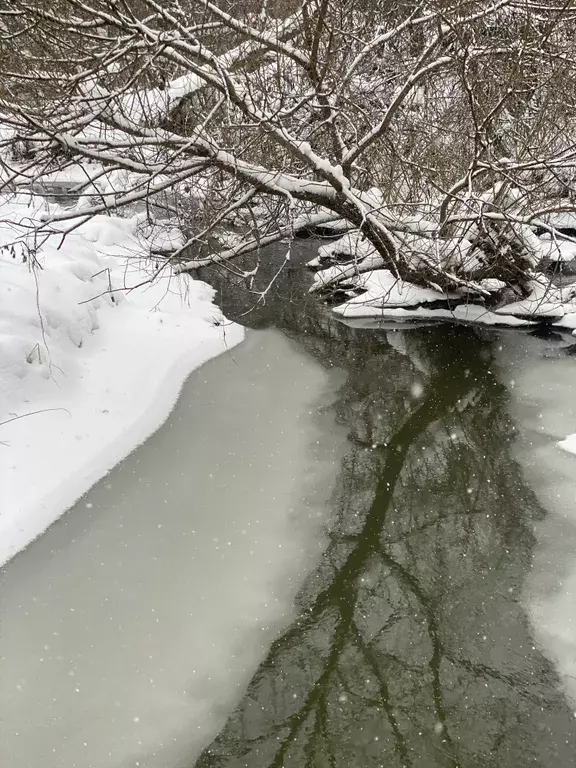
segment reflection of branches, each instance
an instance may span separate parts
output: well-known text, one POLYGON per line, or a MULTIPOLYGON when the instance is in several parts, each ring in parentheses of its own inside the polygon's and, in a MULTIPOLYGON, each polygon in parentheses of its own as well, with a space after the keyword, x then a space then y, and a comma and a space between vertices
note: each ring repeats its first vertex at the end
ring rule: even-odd
MULTIPOLYGON (((310 742, 321 739, 326 742, 326 693, 335 671, 339 668, 343 652, 351 643, 359 649, 379 681, 379 700, 393 731, 397 752, 405 765, 411 764, 405 738, 395 716, 387 684, 380 674, 374 648, 365 642, 354 618, 358 597, 360 576, 375 555, 382 560, 416 598, 426 617, 432 650, 429 666, 433 680, 434 707, 438 721, 442 724, 444 744, 451 746, 442 699, 440 676, 441 645, 434 609, 417 580, 381 548, 380 537, 389 507, 409 451, 415 440, 452 405, 465 395, 474 383, 474 378, 458 364, 444 369, 428 387, 426 397, 422 399, 385 446, 376 448, 385 460, 372 502, 359 534, 347 539, 353 543, 345 560, 331 575, 330 581, 317 595, 309 608, 291 628, 273 644, 270 654, 271 664, 286 649, 300 644, 306 632, 318 624, 327 610, 337 608, 338 620, 332 636, 330 651, 323 662, 322 669, 299 708, 284 721, 286 732, 269 763, 270 768, 279 768, 284 764, 288 751, 311 716, 315 717, 313 730, 308 744, 306 765, 313 765, 316 747, 310 742)), ((331 561, 330 544, 326 560, 331 561)), ((450 765, 457 766, 453 758, 450 765)))
POLYGON ((288 734, 282 742, 270 764, 270 768, 282 768, 287 751, 301 727, 325 694, 325 689, 337 664, 345 642, 349 625, 352 619, 353 607, 351 612, 346 610, 337 629, 330 653, 326 661, 324 670, 310 691, 304 702, 297 712, 288 719, 288 734))
MULTIPOLYGON (((495 515, 494 500, 516 509, 522 483, 511 462, 505 467, 508 427, 500 415, 502 390, 489 373, 489 362, 470 341, 470 331, 461 331, 462 342, 434 344, 435 332, 425 331, 434 374, 427 380, 423 399, 413 400, 397 384, 403 382, 408 392, 413 378, 408 359, 383 355, 381 345, 371 347, 371 381, 364 374, 366 366, 358 359, 360 407, 354 398, 354 382, 346 387, 341 407, 354 422, 356 438, 345 462, 338 519, 328 537, 329 544, 321 565, 300 596, 301 616, 274 644, 250 685, 247 701, 259 704, 240 708, 210 751, 197 762, 197 768, 216 766, 335 768, 348 764, 404 766, 427 765, 433 768, 517 767, 519 754, 537 755, 539 746, 530 744, 525 723, 544 712, 528 670, 500 670, 493 657, 477 658, 484 650, 466 624, 482 616, 491 586, 480 571, 487 561, 497 569, 493 580, 510 578, 508 545, 529 547, 532 540, 516 514, 495 515), (489 710, 467 734, 468 704, 485 695, 486 685, 495 693, 489 710), (378 386, 376 356, 385 372, 396 364, 394 391, 386 392, 387 380, 378 386), (391 434, 385 432, 408 403, 411 409, 391 434), (284 696, 271 701, 269 680, 277 681, 284 696), (455 428, 462 437, 458 442, 450 438, 455 428), (392 404, 397 408, 391 420, 386 416, 392 404)), ((508 590, 499 589, 526 636, 525 622, 508 590)), ((554 680, 548 692, 552 703, 557 695, 554 680)))
POLYGON ((371 647, 367 645, 357 627, 355 625, 354 640, 357 646, 361 651, 372 673, 379 681, 379 692, 380 696, 379 701, 385 712, 393 733, 397 752, 403 761, 403 765, 409 768, 412 764, 406 742, 394 713, 394 708, 391 703, 388 684, 381 674, 378 662, 376 655, 371 647))
POLYGON ((445 742, 450 748, 451 756, 450 765, 457 768, 458 764, 454 756, 452 741, 448 731, 446 713, 442 698, 442 688, 440 676, 440 669, 443 653, 443 649, 438 626, 438 620, 434 604, 429 599, 416 578, 391 557, 383 551, 381 555, 384 563, 396 574, 398 578, 417 599, 425 614, 428 632, 432 648, 432 654, 428 665, 432 674, 432 686, 435 712, 439 726, 445 742))
POLYGON ((461 658, 457 655, 446 651, 445 656, 453 664, 473 673, 475 678, 482 678, 494 680, 523 691, 523 696, 531 699, 536 705, 540 701, 539 696, 530 692, 529 688, 533 683, 533 674, 529 673, 521 674, 517 673, 507 674, 481 663, 473 663, 466 659, 461 658))

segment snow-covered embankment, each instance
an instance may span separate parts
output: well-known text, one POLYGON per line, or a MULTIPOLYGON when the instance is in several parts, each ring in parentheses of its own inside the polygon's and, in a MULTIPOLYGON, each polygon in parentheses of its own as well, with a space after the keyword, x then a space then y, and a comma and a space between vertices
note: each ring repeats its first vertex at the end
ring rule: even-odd
POLYGON ((163 423, 169 413, 189 372, 243 339, 243 328, 226 322, 212 302, 213 292, 206 284, 173 274, 167 267, 150 283, 156 264, 145 257, 155 232, 146 226, 143 214, 127 218, 99 216, 71 230, 64 239, 60 234, 38 236, 35 226, 49 206, 43 199, 20 195, 0 198, 0 477, 0 565, 42 532, 84 492, 163 423))
MULTIPOLYGON (((319 248, 318 256, 307 264, 316 271, 310 292, 321 294, 337 288, 340 295, 333 312, 344 321, 370 319, 409 321, 424 319, 449 320, 494 326, 519 327, 544 319, 562 328, 576 331, 576 287, 569 281, 564 285, 556 283, 546 272, 536 272, 531 283, 531 294, 521 300, 509 296, 503 300, 504 283, 496 279, 486 279, 477 284, 478 294, 470 293, 467 288, 457 288, 448 293, 406 282, 385 268, 381 257, 374 248, 357 230, 319 248)), ((416 270, 426 263, 440 269, 457 265, 468 268, 481 266, 470 241, 463 239, 441 241, 422 237, 418 234, 406 233, 395 239, 416 270)), ((550 263, 570 265, 576 260, 576 242, 555 243, 529 232, 529 239, 535 263, 550 263)), ((416 223, 424 229, 427 222, 423 220, 416 223)))

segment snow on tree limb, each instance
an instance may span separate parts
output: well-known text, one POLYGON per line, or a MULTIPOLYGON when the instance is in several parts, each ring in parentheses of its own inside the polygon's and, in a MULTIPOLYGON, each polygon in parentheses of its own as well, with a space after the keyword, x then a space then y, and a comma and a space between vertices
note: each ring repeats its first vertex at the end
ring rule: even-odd
MULTIPOLYGON (((464 285, 477 292, 482 277, 499 280, 525 291, 536 259, 528 228, 541 219, 537 211, 575 211, 576 133, 572 113, 565 105, 576 88, 575 2, 554 6, 548 18, 535 12, 543 7, 511 0, 410 4, 410 8, 316 0, 292 5, 275 17, 239 3, 232 11, 211 0, 174 5, 153 0, 72 0, 49 9, 28 0, 12 0, 5 22, 28 47, 4 68, 10 87, 0 92, 0 109, 14 132, 6 143, 27 153, 27 162, 4 161, 3 184, 14 185, 29 179, 31 163, 36 176, 90 163, 94 197, 85 196, 76 209, 57 212, 45 226, 128 206, 171 192, 179 201, 165 210, 181 211, 187 194, 199 212, 185 242, 195 243, 245 210, 251 215, 263 196, 277 198, 278 204, 259 210, 262 244, 290 231, 319 207, 359 229, 391 272, 406 280, 446 289, 464 285), (417 219, 434 222, 423 236, 435 241, 438 253, 459 237, 465 254, 471 241, 479 254, 473 270, 466 258, 424 259, 425 245, 417 263, 400 247, 395 233, 410 232, 417 219), (37 67, 43 43, 34 28, 60 47, 42 71, 37 67)), ((239 245, 201 259, 224 259, 251 250, 259 239, 246 223, 239 245)), ((6 0, 0 0, 0 13, 9 8, 6 0)))

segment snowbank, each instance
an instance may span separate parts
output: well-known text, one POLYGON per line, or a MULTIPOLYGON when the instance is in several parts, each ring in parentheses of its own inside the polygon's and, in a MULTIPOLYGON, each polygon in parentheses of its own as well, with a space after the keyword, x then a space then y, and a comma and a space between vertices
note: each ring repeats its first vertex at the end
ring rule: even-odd
POLYGON ((344 304, 334 309, 337 314, 349 314, 354 315, 356 310, 369 312, 370 308, 378 308, 411 307, 441 301, 461 299, 461 295, 456 293, 446 294, 409 283, 397 278, 388 270, 381 269, 363 273, 352 278, 349 283, 353 288, 364 292, 350 299, 344 304))
POLYGON ((546 233, 540 237, 541 243, 541 255, 543 259, 555 262, 568 262, 576 259, 576 241, 556 238, 546 233))
POLYGON ((576 433, 571 435, 570 435, 563 440, 559 442, 559 446, 566 451, 571 453, 576 454, 576 433))
POLYGON ((347 233, 336 241, 322 246, 318 249, 318 256, 321 262, 334 257, 342 256, 359 261, 375 253, 375 249, 370 242, 364 239, 356 232, 352 233, 347 233))
POLYGON ((566 312, 563 317, 555 323, 560 327, 565 328, 573 331, 573 335, 576 335, 576 311, 572 312, 566 312))
POLYGON ((542 276, 532 281, 530 294, 526 299, 508 304, 496 310, 497 313, 511 314, 516 316, 529 318, 548 317, 560 319, 566 315, 576 312, 575 292, 573 287, 568 287, 563 289, 553 285, 549 279, 542 276))
MULTIPOLYGON (((493 325, 521 326, 530 323, 529 318, 517 317, 510 313, 489 311, 481 304, 466 303, 459 292, 447 294, 425 288, 400 280, 387 270, 374 270, 352 277, 347 286, 352 290, 360 289, 364 291, 332 309, 335 314, 347 319, 358 318, 383 318, 404 320, 428 318, 455 320, 493 325), (446 302, 446 306, 427 307, 427 305, 446 302)), ((340 269, 334 266, 332 270, 340 269)), ((323 272, 330 273, 331 269, 323 272)))
MULTIPOLYGON (((474 268, 479 265, 477 254, 470 241, 465 238, 440 240, 429 237, 423 237, 422 233, 430 233, 433 223, 423 218, 412 218, 403 223, 407 231, 395 231, 390 234, 398 251, 402 253, 412 267, 417 268, 431 264, 437 266, 474 268)), ((313 269, 329 268, 316 276, 316 282, 326 284, 330 279, 329 265, 336 265, 341 268, 362 265, 363 270, 370 266, 375 269, 383 265, 383 261, 372 244, 359 233, 358 229, 347 233, 337 240, 322 246, 318 250, 318 256, 308 262, 307 266, 313 269)))
POLYGON ((0 565, 21 549, 44 530, 85 491, 160 426, 169 413, 189 372, 243 339, 241 327, 227 323, 212 302, 213 290, 203 283, 173 274, 167 265, 142 258, 155 234, 143 226, 143 216, 128 218, 98 216, 62 238, 61 234, 41 235, 34 228, 49 206, 40 198, 20 195, 0 198, 0 470, 2 490, 0 512, 0 565))
MULTIPOLYGON (((379 257, 372 253, 363 259, 363 268, 372 266, 372 259, 376 264, 376 268, 359 274, 356 263, 334 265, 316 273, 310 291, 315 292, 339 283, 348 298, 332 309, 335 314, 348 318, 386 318, 401 317, 405 319, 427 317, 441 319, 451 319, 493 325, 517 326, 544 319, 565 328, 576 329, 576 285, 558 289, 545 275, 533 281, 531 294, 524 300, 514 302, 489 310, 480 302, 471 304, 463 291, 442 292, 412 284, 395 277, 389 270, 377 268, 379 257)), ((484 280, 478 285, 485 290, 492 292, 501 290, 505 285, 497 280, 484 280)))
POLYGON ((372 308, 371 313, 361 307, 355 308, 346 306, 345 311, 341 311, 344 305, 335 308, 334 312, 344 320, 363 320, 366 322, 360 324, 354 323, 354 327, 376 327, 377 321, 383 319, 403 322, 419 320, 446 320, 488 325, 517 327, 530 325, 530 321, 517 318, 513 316, 498 315, 482 306, 474 304, 459 304, 451 308, 429 308, 424 306, 410 307, 372 308))
MULTIPOLYGON (((518 325, 540 319, 553 321, 566 328, 576 329, 576 289, 572 286, 558 288, 544 273, 532 281, 532 292, 526 299, 506 304, 489 311, 482 305, 481 292, 496 293, 507 287, 499 279, 480 280, 476 304, 470 304, 467 292, 457 290, 447 293, 409 283, 396 277, 384 267, 383 259, 358 230, 353 230, 336 241, 320 246, 317 257, 308 262, 307 266, 316 270, 310 292, 317 293, 335 289, 347 299, 333 310, 338 315, 349 318, 435 317, 439 319, 455 319, 494 325, 518 325)), ((471 241, 465 238, 441 240, 420 236, 413 231, 395 232, 391 233, 399 250, 415 269, 425 266, 470 270, 479 266, 478 253, 471 241)), ((575 253, 576 244, 568 241, 552 241, 549 236, 540 240, 527 226, 521 232, 526 247, 534 254, 534 262, 549 261, 570 261, 575 253)), ((432 231, 432 222, 422 218, 416 218, 410 223, 409 230, 432 231)))

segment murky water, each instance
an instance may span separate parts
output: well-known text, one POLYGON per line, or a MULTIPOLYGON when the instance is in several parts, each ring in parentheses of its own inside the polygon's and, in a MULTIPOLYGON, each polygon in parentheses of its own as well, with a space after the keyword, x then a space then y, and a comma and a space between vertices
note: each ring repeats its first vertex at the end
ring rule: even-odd
MULTIPOLYGON (((401 330, 359 330, 330 322, 312 306, 306 306, 306 322, 294 299, 300 278, 295 270, 278 291, 288 297, 276 321, 289 333, 302 338, 313 355, 350 372, 338 402, 339 419, 348 427, 352 446, 343 463, 325 557, 300 594, 301 616, 274 644, 220 735, 194 764, 197 768, 366 767, 429 768, 440 766, 515 768, 526 765, 563 768, 576 765, 576 719, 551 653, 534 618, 532 558, 541 559, 541 532, 549 518, 533 490, 543 478, 527 482, 526 465, 519 463, 519 441, 528 426, 518 409, 512 361, 502 357, 503 342, 515 349, 526 370, 543 348, 522 334, 442 325, 401 330)), ((238 297, 223 294, 223 306, 232 314, 238 297)), ((576 466, 572 478, 568 495, 576 493, 576 466)), ((264 308, 254 322, 268 322, 264 308)))
POLYGON ((4 768, 173 768, 197 754, 220 728, 280 629, 293 617, 293 597, 325 545, 323 526, 329 493, 337 474, 346 437, 328 408, 343 373, 328 373, 277 331, 250 332, 246 341, 192 374, 167 424, 94 487, 71 511, 3 569, 0 587, 2 615, 0 637, 0 765, 4 768))
POLYGON ((102 765, 205 768, 524 768, 570 768, 576 765, 576 707, 567 699, 565 672, 545 631, 559 616, 553 598, 570 562, 568 547, 556 558, 566 523, 563 515, 576 489, 576 460, 564 456, 562 493, 552 510, 550 474, 531 472, 545 452, 550 467, 554 428, 535 439, 534 413, 552 414, 559 400, 542 398, 542 379, 528 380, 536 359, 542 377, 545 345, 522 334, 443 325, 365 330, 340 324, 304 292, 306 279, 296 262, 312 256, 314 244, 299 243, 269 293, 261 294, 284 258, 285 246, 278 246, 250 290, 241 295, 229 289, 232 273, 207 275, 220 289, 224 311, 253 328, 276 326, 284 333, 252 337, 252 345, 271 338, 249 374, 221 358, 209 364, 224 374, 198 376, 164 432, 160 432, 111 475, 112 488, 100 487, 77 509, 9 567, 6 582, 8 636, 0 639, 0 657, 8 650, 10 699, 0 714, 13 729, 24 726, 23 750, 5 764, 10 768, 102 765), (96 741, 114 745, 109 759, 101 749, 81 758, 82 735, 91 728, 96 741), (67 689, 69 669, 93 686, 83 698, 67 689), (323 390, 334 403, 319 419, 310 416, 323 390), (54 744, 69 757, 52 757, 48 747, 54 744), (265 357, 271 355, 277 374, 268 375, 265 357), (200 682, 193 675, 200 662, 206 672, 200 682), (297 351, 285 337, 296 340, 309 355, 297 351), (107 704, 116 696, 122 705, 116 710, 107 704), (157 483, 159 463, 165 486, 157 483))

